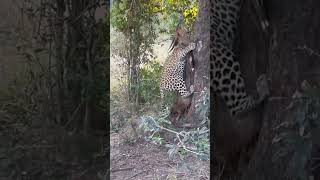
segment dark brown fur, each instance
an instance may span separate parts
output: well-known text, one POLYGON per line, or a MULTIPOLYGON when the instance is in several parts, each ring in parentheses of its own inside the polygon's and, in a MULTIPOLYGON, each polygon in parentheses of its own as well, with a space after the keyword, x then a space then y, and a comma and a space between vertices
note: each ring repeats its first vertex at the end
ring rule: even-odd
POLYGON ((178 123, 179 120, 186 115, 188 111, 191 104, 192 98, 191 96, 184 98, 180 96, 178 96, 172 106, 170 110, 170 120, 175 126, 179 126, 178 123))
POLYGON ((241 152, 247 148, 249 148, 254 144, 255 140, 258 136, 261 124, 261 115, 259 111, 255 112, 254 111, 247 113, 245 117, 237 119, 232 118, 227 112, 227 108, 222 98, 218 96, 213 96, 211 100, 214 102, 214 111, 211 112, 211 117, 214 117, 213 126, 214 127, 213 131, 215 151, 214 152, 214 158, 219 161, 227 162, 228 166, 233 166, 231 167, 236 168, 239 162, 239 158, 245 155, 241 152))

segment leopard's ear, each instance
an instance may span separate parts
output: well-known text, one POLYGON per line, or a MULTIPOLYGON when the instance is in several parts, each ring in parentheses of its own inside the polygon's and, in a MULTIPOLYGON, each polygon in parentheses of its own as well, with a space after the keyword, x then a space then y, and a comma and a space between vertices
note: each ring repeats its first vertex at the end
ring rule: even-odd
POLYGON ((173 49, 178 43, 178 37, 175 37, 172 41, 170 46, 169 49, 169 53, 172 49, 173 51, 173 49))
POLYGON ((176 37, 180 37, 182 34, 181 30, 182 30, 180 26, 176 28, 176 37))
POLYGON ((176 28, 176 36, 177 38, 181 38, 186 37, 187 33, 188 35, 188 31, 184 26, 180 25, 179 25, 180 26, 176 28))
POLYGON ((180 21, 177 26, 176 29, 176 37, 181 37, 183 35, 183 31, 184 31, 182 26, 182 22, 180 21))

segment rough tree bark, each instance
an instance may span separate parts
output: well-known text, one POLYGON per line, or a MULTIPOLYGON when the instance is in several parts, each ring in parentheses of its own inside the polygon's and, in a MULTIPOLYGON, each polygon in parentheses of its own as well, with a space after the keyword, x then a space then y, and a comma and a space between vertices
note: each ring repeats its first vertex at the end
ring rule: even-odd
POLYGON ((198 123, 204 118, 199 116, 200 115, 195 113, 195 106, 197 101, 199 100, 201 91, 206 88, 209 90, 210 85, 209 84, 209 67, 210 67, 209 63, 210 53, 209 49, 210 41, 210 22, 209 16, 210 10, 210 0, 199 0, 198 5, 198 13, 194 29, 194 40, 198 42, 198 41, 202 41, 202 47, 199 52, 195 51, 194 54, 194 81, 193 79, 195 92, 193 96, 193 100, 188 113, 188 120, 192 123, 198 123))
POLYGON ((248 163, 239 165, 241 173, 236 175, 237 179, 257 179, 261 180, 268 179, 307 179, 309 173, 306 169, 310 146, 320 143, 310 140, 306 134, 310 133, 311 129, 301 131, 301 125, 297 125, 298 118, 306 119, 307 113, 302 117, 298 117, 298 113, 302 111, 305 104, 302 100, 292 98, 300 88, 304 81, 309 83, 313 86, 320 86, 320 78, 319 74, 320 68, 319 54, 320 50, 319 38, 320 34, 320 2, 315 0, 300 1, 294 0, 279 1, 275 0, 265 1, 265 8, 270 25, 268 33, 263 33, 257 18, 257 12, 253 8, 251 0, 244 0, 241 16, 239 40, 240 45, 238 50, 241 69, 248 91, 255 95, 255 82, 260 74, 266 73, 270 81, 271 96, 263 106, 255 110, 239 121, 234 120, 229 117, 224 102, 218 97, 210 96, 214 106, 211 117, 213 126, 214 158, 221 159, 228 162, 236 162, 245 155, 242 153, 248 145, 254 145, 253 154, 249 156, 248 163))
MULTIPOLYGON (((302 105, 292 98, 295 92, 299 91, 302 82, 306 80, 310 83, 319 85, 320 77, 318 73, 320 69, 320 56, 317 56, 315 52, 320 52, 320 46, 319 42, 320 36, 320 2, 315 0, 297 1, 299 0, 287 0, 281 1, 273 0, 265 1, 265 5, 269 19, 271 31, 265 47, 249 45, 253 40, 264 44, 260 35, 251 33, 253 28, 250 28, 251 21, 246 19, 243 15, 241 27, 242 38, 241 61, 242 66, 248 71, 247 66, 251 63, 246 63, 244 59, 256 59, 254 64, 256 65, 254 73, 266 70, 271 82, 270 86, 271 90, 271 96, 266 104, 262 120, 262 126, 257 144, 248 167, 244 172, 242 179, 257 179, 261 180, 268 179, 305 179, 309 178, 304 169, 306 166, 306 161, 296 162, 297 155, 302 151, 308 152, 307 150, 310 145, 309 139, 303 136, 303 143, 298 147, 293 144, 296 142, 287 142, 291 136, 281 136, 284 134, 291 134, 302 138, 299 129, 289 126, 284 127, 280 124, 292 124, 297 117, 297 113, 302 110, 302 105), (288 143, 286 151, 283 151, 284 142, 288 143)), ((250 12, 250 7, 246 6, 243 11, 250 12)), ((248 77, 254 77, 256 74, 247 73, 248 77)), ((304 155, 309 157, 309 154, 304 155)))
POLYGON ((64 0, 56 0, 57 7, 56 16, 56 22, 55 43, 56 49, 57 63, 57 75, 56 79, 57 83, 57 88, 58 93, 57 98, 57 114, 56 116, 57 122, 61 124, 64 115, 63 112, 63 103, 64 95, 63 76, 63 64, 64 60, 63 55, 63 48, 64 36, 63 38, 64 29, 63 24, 64 24, 63 20, 64 16, 65 8, 64 0))

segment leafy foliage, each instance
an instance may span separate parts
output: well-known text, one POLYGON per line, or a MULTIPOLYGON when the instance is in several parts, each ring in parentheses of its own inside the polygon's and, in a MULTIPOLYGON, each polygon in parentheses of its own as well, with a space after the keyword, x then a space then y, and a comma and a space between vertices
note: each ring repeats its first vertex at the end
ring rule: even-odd
POLYGON ((164 20, 169 19, 171 18, 175 20, 172 24, 169 25, 170 31, 171 33, 174 29, 176 24, 179 22, 183 21, 185 24, 189 29, 190 30, 194 23, 197 15, 198 9, 197 5, 197 1, 183 0, 177 0, 179 1, 173 0, 168 0, 163 4, 165 11, 164 20))
MULTIPOLYGON (((199 159, 204 160, 208 160, 209 158, 210 145, 209 138, 209 130, 206 126, 200 127, 196 129, 192 129, 187 131, 183 130, 184 131, 177 132, 174 130, 167 128, 168 124, 172 124, 168 120, 169 110, 164 108, 164 111, 159 113, 157 116, 145 116, 141 117, 142 121, 141 127, 142 125, 147 133, 149 131, 149 135, 144 138, 148 140, 157 144, 165 144, 165 146, 169 148, 168 153, 170 158, 177 157, 177 156, 181 159, 191 154, 196 155, 199 159), (173 142, 164 142, 163 138, 160 132, 164 131, 168 132, 174 135, 173 142)), ((200 115, 203 120, 203 124, 208 123, 209 100, 209 96, 208 91, 206 88, 200 95, 201 98, 196 102, 196 110, 200 115)))
POLYGON ((159 99, 160 91, 159 85, 160 81, 161 71, 162 67, 158 61, 151 61, 142 66, 140 70, 140 77, 139 90, 139 94, 140 98, 142 98, 144 102, 154 103, 155 102, 159 99))
POLYGON ((188 155, 194 154, 200 159, 205 160, 209 159, 210 144, 209 139, 209 131, 206 127, 198 128, 194 130, 177 132, 173 130, 163 127, 164 122, 168 123, 167 122, 164 117, 169 112, 167 111, 161 113, 157 119, 151 116, 141 117, 143 123, 142 124, 146 132, 150 132, 148 136, 144 138, 156 144, 163 144, 164 142, 163 138, 158 134, 163 130, 165 130, 176 135, 172 143, 166 143, 165 146, 169 148, 168 151, 169 157, 172 158, 178 156, 182 159, 188 155))
POLYGON ((205 87, 203 91, 201 91, 201 92, 199 100, 196 102, 195 109, 196 115, 197 113, 199 115, 199 119, 202 119, 202 122, 199 124, 202 124, 208 122, 208 127, 210 127, 210 122, 208 116, 209 118, 210 103, 209 90, 206 88, 205 87))
POLYGON ((111 12, 112 15, 111 22, 115 29, 123 33, 126 39, 125 48, 125 59, 127 60, 128 82, 128 89, 129 101, 139 103, 139 82, 140 66, 141 64, 149 61, 153 56, 153 52, 152 45, 154 44, 156 37, 154 24, 158 21, 154 14, 150 13, 152 10, 151 6, 143 1, 134 0, 132 1, 126 0, 124 1, 114 1, 111 12))
MULTIPOLYGON (((159 0, 149 0, 141 2, 141 3, 145 13, 150 16, 153 17, 156 23, 164 22, 167 29, 169 29, 168 33, 172 33, 177 24, 182 21, 185 22, 187 27, 192 27, 195 21, 197 15, 198 9, 196 0, 165 0, 167 1, 159 0)), ((131 6, 134 4, 130 4, 130 1, 114 1, 112 12, 112 25, 118 28, 118 30, 123 32, 127 30, 131 23, 136 23, 131 19, 132 17, 129 10, 131 8, 138 8, 131 6)), ((142 18, 147 18, 146 16, 142 18)))

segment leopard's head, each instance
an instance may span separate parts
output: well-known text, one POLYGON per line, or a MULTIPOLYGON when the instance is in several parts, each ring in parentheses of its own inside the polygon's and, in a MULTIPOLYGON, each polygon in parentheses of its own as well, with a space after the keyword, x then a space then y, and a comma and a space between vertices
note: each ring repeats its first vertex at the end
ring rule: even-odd
POLYGON ((184 26, 180 24, 176 27, 175 34, 175 35, 173 39, 169 48, 169 52, 175 47, 179 45, 186 46, 189 44, 190 40, 189 34, 190 34, 185 27, 182 27, 184 26))

